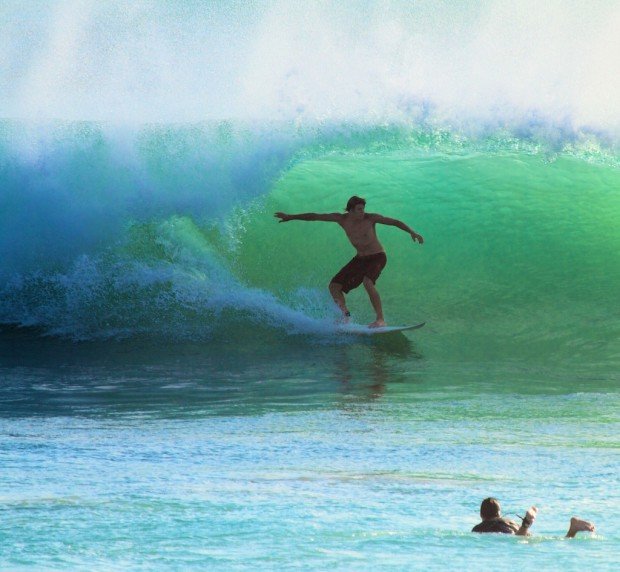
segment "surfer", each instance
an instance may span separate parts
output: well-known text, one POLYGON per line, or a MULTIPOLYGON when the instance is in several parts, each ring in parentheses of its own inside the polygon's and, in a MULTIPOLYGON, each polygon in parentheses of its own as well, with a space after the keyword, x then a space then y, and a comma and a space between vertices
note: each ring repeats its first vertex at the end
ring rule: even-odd
MULTIPOLYGON (((495 533, 512 534, 522 536, 530 536, 529 529, 536 518, 538 510, 535 506, 530 507, 524 517, 519 517, 522 521, 520 525, 511 520, 501 516, 501 510, 499 501, 495 498, 489 497, 482 501, 480 509, 480 514, 482 521, 472 529, 472 532, 481 533, 495 533)), ((578 532, 583 531, 595 532, 595 526, 589 522, 572 516, 566 537, 571 538, 575 537, 578 532)))
POLYGON ((387 262, 386 254, 376 235, 375 224, 382 224, 396 227, 410 234, 413 240, 421 244, 425 241, 423 237, 399 220, 365 212, 366 200, 357 196, 352 196, 347 202, 345 214, 335 213, 320 214, 316 213, 288 214, 277 211, 274 216, 285 222, 293 220, 335 222, 342 227, 357 253, 332 279, 329 285, 329 290, 335 302, 342 312, 344 321, 348 322, 350 315, 344 295, 361 284, 365 287, 377 319, 368 326, 373 328, 386 326, 380 297, 375 284, 387 262))

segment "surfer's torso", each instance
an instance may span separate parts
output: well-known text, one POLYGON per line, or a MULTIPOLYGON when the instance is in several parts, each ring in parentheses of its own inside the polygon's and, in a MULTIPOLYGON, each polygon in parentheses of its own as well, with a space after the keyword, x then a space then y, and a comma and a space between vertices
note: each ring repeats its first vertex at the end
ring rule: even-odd
POLYGON ((343 214, 339 223, 345 232, 352 245, 354 246, 359 256, 367 256, 385 251, 377 238, 375 227, 375 215, 364 212, 362 217, 358 217, 351 213, 343 214))

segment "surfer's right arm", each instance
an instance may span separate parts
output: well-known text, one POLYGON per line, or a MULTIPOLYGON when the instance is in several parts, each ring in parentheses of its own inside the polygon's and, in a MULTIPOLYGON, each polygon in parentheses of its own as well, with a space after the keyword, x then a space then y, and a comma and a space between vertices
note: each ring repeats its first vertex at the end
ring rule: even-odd
POLYGON ((337 213, 328 213, 324 214, 314 213, 289 214, 281 212, 277 212, 273 215, 281 220, 278 222, 287 222, 292 220, 311 221, 340 222, 344 215, 337 213))

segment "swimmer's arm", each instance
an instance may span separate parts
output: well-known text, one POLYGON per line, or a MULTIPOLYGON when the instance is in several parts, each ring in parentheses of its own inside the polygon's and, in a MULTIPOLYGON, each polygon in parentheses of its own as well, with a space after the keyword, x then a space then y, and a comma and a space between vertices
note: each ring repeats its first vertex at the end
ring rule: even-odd
POLYGON ((525 517, 522 520, 521 526, 519 528, 515 533, 516 535, 525 536, 529 536, 529 529, 534 522, 536 518, 538 510, 535 506, 531 506, 526 513, 525 517))
POLYGON ((520 527, 515 523, 513 528, 517 528, 515 535, 520 536, 526 536, 530 535, 529 530, 529 526, 524 526, 522 523, 520 527))
POLYGON ((421 245, 424 241, 422 236, 416 232, 403 222, 397 219, 386 217, 376 214, 371 214, 369 216, 373 222, 390 226, 394 226, 410 234, 413 240, 419 242, 421 245))
POLYGON ((337 213, 328 213, 324 214, 316 213, 311 213, 289 214, 281 212, 276 212, 273 217, 280 218, 279 222, 287 222, 292 220, 311 221, 340 222, 344 215, 337 213))

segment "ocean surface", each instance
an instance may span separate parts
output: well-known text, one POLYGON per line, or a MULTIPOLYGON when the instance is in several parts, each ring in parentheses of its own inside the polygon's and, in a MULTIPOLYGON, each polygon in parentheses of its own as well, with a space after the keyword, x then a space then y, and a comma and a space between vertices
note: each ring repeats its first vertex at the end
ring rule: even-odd
MULTIPOLYGON (((428 2, 257 3, 215 2, 42 2, 35 5, 0 1, 0 392, 0 570, 33 570, 484 570, 506 566, 547 570, 616 570, 620 564, 620 202, 619 5, 578 3, 428 2), (337 224, 295 221, 278 225, 273 212, 340 212, 353 194, 367 198, 367 210, 403 220, 425 237, 423 246, 395 227, 377 227, 389 261, 378 283, 389 325, 427 322, 420 330, 374 337, 346 336, 334 331, 338 314, 326 287, 354 252, 337 224), (496 496, 510 518, 536 504, 540 511, 529 538, 473 534, 481 499, 496 496), (595 522, 597 532, 564 539, 572 515, 595 522)), ((374 320, 366 294, 358 288, 346 298, 356 323, 374 320)))

